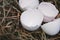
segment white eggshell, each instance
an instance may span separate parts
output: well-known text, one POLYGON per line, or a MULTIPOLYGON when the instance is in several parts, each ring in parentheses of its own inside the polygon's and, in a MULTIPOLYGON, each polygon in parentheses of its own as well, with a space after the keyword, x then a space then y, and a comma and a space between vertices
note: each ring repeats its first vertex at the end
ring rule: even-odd
POLYGON ((59 22, 58 25, 59 23, 59 27, 60 29, 60 18, 56 19, 55 20, 59 22))
POLYGON ((22 10, 25 10, 33 8, 37 8, 37 7, 39 4, 39 0, 19 0, 19 5, 22 10))
POLYGON ((39 10, 43 13, 44 17, 44 22, 49 22, 53 20, 54 20, 54 18, 58 15, 59 11, 57 9, 52 3, 48 2, 41 2, 39 6, 38 7, 39 10))
POLYGON ((32 31, 36 30, 40 27, 43 20, 43 16, 41 12, 36 9, 31 9, 24 11, 21 15, 20 19, 22 26, 26 29, 30 31, 32 31))
POLYGON ((41 26, 42 29, 46 34, 51 35, 56 35, 59 31, 60 19, 60 18, 58 19, 57 19, 51 22, 45 24, 41 26))

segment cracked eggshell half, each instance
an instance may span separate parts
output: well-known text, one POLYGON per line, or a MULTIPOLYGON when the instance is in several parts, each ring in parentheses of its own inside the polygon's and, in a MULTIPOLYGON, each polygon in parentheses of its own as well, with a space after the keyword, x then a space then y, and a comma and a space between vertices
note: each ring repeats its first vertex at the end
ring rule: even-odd
POLYGON ((41 12, 36 9, 31 9, 24 11, 21 15, 20 20, 22 25, 26 30, 33 31, 38 29, 41 25, 43 20, 43 16, 41 12))
POLYGON ((38 10, 39 10, 43 13, 44 17, 44 22, 49 22, 55 19, 55 18, 58 14, 59 12, 57 8, 55 7, 56 6, 49 2, 41 2, 39 6, 38 5, 38 10))
POLYGON ((22 10, 25 10, 33 8, 34 9, 35 7, 36 9, 39 4, 39 0, 19 0, 19 5, 22 10))
POLYGON ((60 18, 56 19, 54 21, 50 22, 47 23, 42 25, 41 27, 43 31, 47 34, 53 36, 51 35, 56 35, 59 31, 60 19, 60 18))

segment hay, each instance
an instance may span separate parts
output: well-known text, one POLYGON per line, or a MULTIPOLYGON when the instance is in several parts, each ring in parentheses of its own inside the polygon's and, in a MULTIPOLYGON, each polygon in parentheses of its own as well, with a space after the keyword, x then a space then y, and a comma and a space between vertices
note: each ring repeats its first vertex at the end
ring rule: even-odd
MULTIPOLYGON (((22 11, 20 9, 18 4, 18 0, 0 0, 0 40, 59 40, 60 38, 60 33, 54 36, 50 36, 45 34, 40 28, 37 30, 33 32, 31 32, 26 30, 22 27, 20 21, 19 23, 19 18, 21 14, 22 11)), ((59 10, 60 12, 60 0, 39 0, 41 1, 45 1, 50 2, 54 4, 55 4, 55 5, 59 10)), ((60 17, 60 13, 57 17, 57 18, 60 17)))

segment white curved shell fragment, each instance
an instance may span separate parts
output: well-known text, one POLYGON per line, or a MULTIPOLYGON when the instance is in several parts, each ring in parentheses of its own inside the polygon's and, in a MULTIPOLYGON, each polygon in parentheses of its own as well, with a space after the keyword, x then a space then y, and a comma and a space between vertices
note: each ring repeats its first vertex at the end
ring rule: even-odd
POLYGON ((58 10, 52 3, 48 2, 41 2, 39 6, 38 7, 39 10, 42 11, 42 12, 45 17, 44 18, 44 22, 50 22, 50 21, 54 20, 54 18, 58 15, 59 11, 58 10), (46 21, 46 20, 47 20, 48 21, 46 21))
POLYGON ((46 34, 51 35, 56 35, 59 31, 60 22, 60 18, 56 19, 54 21, 50 22, 49 22, 41 26, 42 29, 46 34))
POLYGON ((36 9, 31 9, 24 11, 21 16, 20 19, 22 26, 26 29, 30 31, 33 31, 39 28, 40 27, 43 20, 43 16, 41 12, 36 9))
POLYGON ((19 5, 23 11, 24 10, 25 10, 33 8, 37 8, 37 7, 39 4, 39 0, 19 0, 19 5))

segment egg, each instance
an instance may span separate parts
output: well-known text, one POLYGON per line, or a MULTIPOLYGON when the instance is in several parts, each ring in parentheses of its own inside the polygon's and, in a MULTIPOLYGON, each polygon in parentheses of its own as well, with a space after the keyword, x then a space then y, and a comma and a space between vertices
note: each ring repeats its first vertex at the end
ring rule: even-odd
POLYGON ((36 9, 39 4, 39 0, 19 0, 19 5, 22 10, 25 10, 33 8, 34 9, 35 7, 36 9))
POLYGON ((60 18, 56 19, 54 21, 50 22, 47 23, 42 25, 41 27, 43 31, 47 34, 52 36, 57 34, 59 31, 60 19, 60 18))
POLYGON ((33 31, 38 29, 41 25, 43 20, 43 16, 44 17, 41 12, 36 9, 29 9, 25 11, 21 14, 20 19, 21 23, 23 27, 24 28, 29 31, 33 31))
POLYGON ((59 12, 57 8, 55 7, 56 6, 49 2, 41 2, 38 7, 38 11, 39 10, 43 13, 44 17, 44 22, 49 22, 53 21, 58 14, 59 12))

